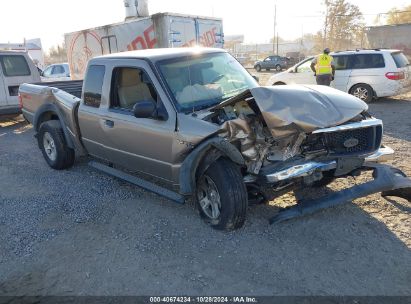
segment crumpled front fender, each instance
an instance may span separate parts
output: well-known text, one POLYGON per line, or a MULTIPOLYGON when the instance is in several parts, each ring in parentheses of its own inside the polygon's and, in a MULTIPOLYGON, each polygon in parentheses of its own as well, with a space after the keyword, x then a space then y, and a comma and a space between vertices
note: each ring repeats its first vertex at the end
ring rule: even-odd
POLYGON ((196 173, 199 166, 202 161, 205 157, 207 153, 214 149, 218 150, 219 154, 215 154, 214 160, 221 156, 226 156, 234 162, 241 166, 245 166, 245 162, 243 157, 239 150, 233 145, 223 138, 219 137, 213 137, 206 140, 193 149, 189 155, 185 159, 180 169, 179 179, 180 189, 180 194, 185 195, 191 195, 195 189, 196 173))

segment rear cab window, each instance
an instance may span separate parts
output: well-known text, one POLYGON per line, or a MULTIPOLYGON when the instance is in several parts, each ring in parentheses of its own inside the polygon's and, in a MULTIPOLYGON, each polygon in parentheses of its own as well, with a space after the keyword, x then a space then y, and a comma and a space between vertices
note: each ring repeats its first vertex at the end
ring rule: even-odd
POLYGON ((400 52, 391 53, 391 54, 397 67, 398 68, 402 68, 407 66, 410 65, 410 64, 406 56, 401 52, 400 52))
POLYGON ((7 77, 26 76, 30 76, 31 74, 30 69, 28 65, 25 57, 21 55, 0 55, 0 62, 3 72, 3 74, 7 77))
POLYGON ((88 69, 85 81, 84 88, 84 105, 97 108, 100 106, 101 100, 103 83, 105 72, 105 65, 91 65, 88 69))
POLYGON ((383 68, 385 67, 385 63, 384 58, 382 54, 356 54, 350 56, 350 65, 352 69, 366 69, 379 68, 383 68))

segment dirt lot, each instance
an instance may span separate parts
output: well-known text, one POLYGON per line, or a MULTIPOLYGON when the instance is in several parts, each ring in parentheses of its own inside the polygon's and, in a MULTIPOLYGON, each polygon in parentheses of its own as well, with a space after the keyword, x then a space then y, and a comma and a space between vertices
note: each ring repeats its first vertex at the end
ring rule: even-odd
MULTIPOLYGON (((267 220, 278 211, 277 205, 287 205, 293 199, 290 194, 267 205, 249 208, 248 220, 242 229, 229 233, 217 232, 203 224, 191 206, 180 206, 157 196, 100 173, 87 166, 87 160, 78 161, 72 169, 65 171, 54 171, 47 166, 36 144, 31 127, 20 120, 2 119, 0 126, 0 294, 21 295, 219 295, 411 295, 411 204, 403 200, 394 198, 387 200, 377 195, 300 219, 269 226, 267 220)), ((380 100, 370 106, 370 111, 385 122, 384 142, 396 149, 397 154, 393 163, 411 176, 411 94, 393 99, 380 100)), ((346 186, 356 181, 350 179, 333 183, 332 187, 346 186)))

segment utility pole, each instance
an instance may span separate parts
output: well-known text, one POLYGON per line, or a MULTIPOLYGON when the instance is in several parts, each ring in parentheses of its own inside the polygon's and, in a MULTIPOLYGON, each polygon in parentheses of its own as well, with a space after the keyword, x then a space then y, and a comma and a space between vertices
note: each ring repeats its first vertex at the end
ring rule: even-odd
POLYGON ((276 55, 278 55, 279 41, 279 36, 277 31, 277 38, 276 51, 276 55))
POLYGON ((328 10, 329 2, 327 1, 325 1, 326 7, 325 25, 324 31, 323 48, 324 50, 326 47, 326 39, 327 35, 328 19, 328 10))
POLYGON ((274 24, 273 39, 273 54, 275 51, 275 46, 276 30, 276 4, 274 7, 274 22, 273 26, 274 24))

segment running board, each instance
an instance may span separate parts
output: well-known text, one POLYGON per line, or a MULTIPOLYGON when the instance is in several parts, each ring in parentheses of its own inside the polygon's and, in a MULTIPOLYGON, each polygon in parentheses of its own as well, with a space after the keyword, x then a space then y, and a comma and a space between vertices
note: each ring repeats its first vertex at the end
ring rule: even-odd
POLYGON ((185 197, 175 192, 165 188, 132 175, 116 169, 95 161, 91 161, 88 165, 92 167, 107 174, 118 178, 130 183, 138 186, 146 190, 154 193, 164 197, 180 204, 185 204, 185 197))

